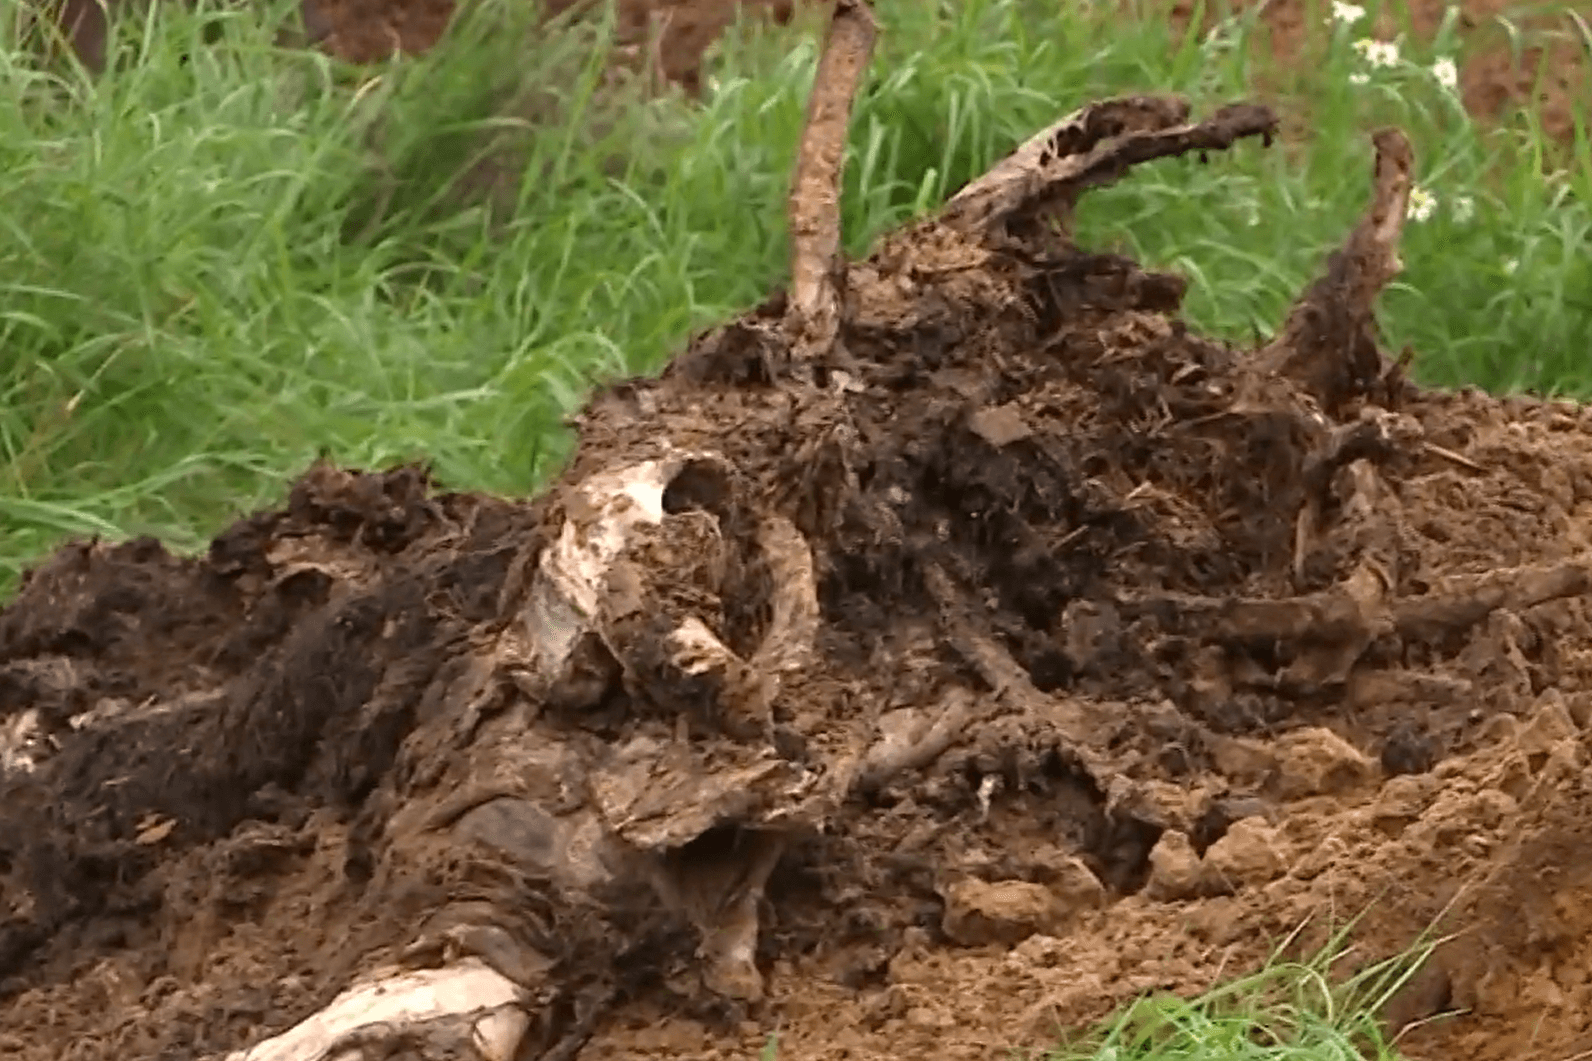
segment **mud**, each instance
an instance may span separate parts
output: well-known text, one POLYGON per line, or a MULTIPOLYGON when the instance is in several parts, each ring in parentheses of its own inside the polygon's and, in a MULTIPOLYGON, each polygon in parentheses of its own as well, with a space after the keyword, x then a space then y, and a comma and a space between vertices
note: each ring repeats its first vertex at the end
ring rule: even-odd
MULTIPOLYGON (((197 558, 174 557, 156 541, 71 543, 35 570, 0 616, 0 1050, 21 1060, 221 1058, 298 1025, 359 977, 480 961, 523 994, 525 1057, 748 1057, 778 1028, 781 1057, 980 1058, 1046 1042, 1146 990, 1198 991, 1255 965, 1301 924, 1300 946, 1359 913, 1360 958, 1398 951, 1435 922, 1459 934, 1387 1016, 1397 1026, 1461 1010, 1408 1036, 1412 1057, 1497 1059, 1574 1054, 1592 1035, 1592 802, 1585 798, 1592 691, 1592 409, 1417 388, 1378 342, 1373 301, 1393 275, 1412 158, 1400 134, 1378 134, 1365 215, 1266 348, 1241 349, 1198 336, 1178 316, 1185 281, 1073 243, 1064 224, 1080 194, 1163 155, 1263 149, 1278 121, 1265 107, 1238 104, 1196 124, 1176 99, 1110 100, 1057 123, 926 221, 891 235, 863 262, 834 259, 833 132, 868 42, 836 31, 803 153, 791 290, 694 340, 660 376, 606 387, 574 419, 580 445, 557 483, 533 501, 447 492, 414 467, 373 473, 317 465, 293 486, 285 507, 239 521, 197 558)), ((465 1028, 367 1027, 342 1044, 363 1057, 480 1057, 465 1028)))

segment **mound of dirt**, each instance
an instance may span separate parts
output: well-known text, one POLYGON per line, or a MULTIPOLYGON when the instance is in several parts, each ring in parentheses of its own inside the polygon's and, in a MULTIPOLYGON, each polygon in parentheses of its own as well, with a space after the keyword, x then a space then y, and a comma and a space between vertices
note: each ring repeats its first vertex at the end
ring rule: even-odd
POLYGON ((1423 391, 1377 345, 1373 301, 1395 273, 1412 156, 1401 133, 1380 132, 1368 211, 1267 347, 1244 350, 1195 335, 1177 315, 1185 281, 1075 245, 1065 224, 1080 194, 1153 159, 1271 137, 1275 115, 1243 103, 1195 123, 1179 99, 1106 100, 1061 121, 860 263, 839 259, 837 184, 850 98, 873 44, 866 8, 842 2, 825 48, 792 197, 791 289, 694 341, 661 376, 607 387, 578 416, 579 449, 557 483, 532 502, 437 491, 421 470, 310 470, 281 509, 244 519, 191 560, 150 541, 72 543, 31 573, 0 622, 0 1051, 19 1060, 746 1057, 778 1026, 783 1057, 974 1058, 1044 1041, 1148 989, 1195 992, 1258 963, 1284 933, 1360 914, 1363 955, 1393 954, 1434 922, 1463 931, 1387 1016, 1392 1025, 1463 1010, 1409 1039, 1413 1056, 1491 1060, 1584 1050, 1592 1030, 1592 821, 1586 728, 1592 712, 1592 412, 1564 404, 1423 391))

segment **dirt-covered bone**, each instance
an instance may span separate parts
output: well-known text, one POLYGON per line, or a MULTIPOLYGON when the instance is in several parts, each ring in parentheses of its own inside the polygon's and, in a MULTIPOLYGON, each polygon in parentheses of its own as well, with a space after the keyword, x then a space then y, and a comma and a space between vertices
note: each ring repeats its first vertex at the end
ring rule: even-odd
MULTIPOLYGON (((622 1014, 681 1014, 720 1029, 778 1009, 796 967, 859 990, 910 978, 916 954, 1036 938, 1032 953, 1086 987, 1088 970, 1062 952, 1090 938, 1127 961, 1109 927, 1184 902, 1244 960, 1292 913, 1340 902, 1343 845, 1427 830, 1445 861, 1491 888, 1476 917, 1509 908, 1494 841, 1531 813, 1550 823, 1513 846, 1525 867, 1557 861, 1579 813, 1536 778, 1576 776, 1591 673, 1563 634, 1584 628, 1592 537, 1572 515, 1592 494, 1592 459, 1566 471, 1543 440, 1580 422, 1546 405, 1515 421, 1482 400, 1421 392, 1378 349, 1373 302, 1394 273, 1412 157, 1401 135, 1379 133, 1370 209, 1268 346, 1248 351, 1198 336, 1177 315, 1183 280, 1077 246, 1066 221, 1083 192, 1158 158, 1270 137, 1276 117, 1247 103, 1195 122, 1185 101, 1154 96, 1102 101, 1063 119, 863 260, 838 267, 840 134, 875 31, 865 6, 841 3, 825 48, 792 198, 792 291, 699 337, 658 377, 604 387, 575 420, 580 445, 558 481, 533 502, 442 493, 417 469, 365 474, 318 466, 295 485, 286 508, 240 521, 198 559, 176 559, 155 542, 72 544, 39 567, 0 617, 0 972, 10 1013, 51 1030, 0 1041, 17 1058, 55 1061, 60 1021, 76 1022, 77 1058, 371 1061, 379 1057, 567 1060, 622 1014), (1422 819, 1442 802, 1431 766, 1499 733, 1514 742, 1496 770, 1482 762, 1477 830, 1422 819), (1410 783, 1297 837, 1266 822, 1272 811, 1375 790, 1378 765, 1410 783), (1463 535, 1486 526, 1485 557, 1463 535)), ((1485 994, 1504 981, 1454 969, 1449 995, 1485 994)), ((897 1045, 916 1033, 881 1000, 881 1033, 897 1045)), ((1374 860, 1360 891, 1388 884, 1374 860)), ((1573 935, 1546 921, 1534 941, 1573 935)))
POLYGON ((1260 353, 1256 366, 1262 374, 1281 373, 1303 386, 1327 411, 1337 414, 1349 399, 1365 394, 1388 374, 1391 367, 1380 354, 1373 326, 1375 301, 1402 268, 1398 248, 1413 181, 1413 151, 1402 131, 1384 128, 1373 135, 1376 157, 1372 204, 1343 247, 1330 256, 1326 271, 1293 307, 1279 336, 1260 353))
POLYGON ((1249 103, 1227 106, 1205 121, 1190 124, 1190 105, 1179 97, 1143 96, 1107 100, 1084 107, 1030 138, 1007 158, 954 194, 940 215, 942 222, 982 239, 1049 218, 1067 227, 1078 198, 1090 188, 1114 182, 1132 166, 1169 156, 1229 149, 1240 139, 1260 135, 1269 146, 1278 124, 1275 115, 1266 107, 1249 103))
POLYGON ((852 104, 869 62, 877 31, 869 5, 861 0, 837 0, 810 99, 789 202, 789 232, 791 243, 790 301, 786 316, 795 338, 793 355, 805 361, 828 355, 841 329, 840 275, 845 267, 841 252, 840 186, 852 104))

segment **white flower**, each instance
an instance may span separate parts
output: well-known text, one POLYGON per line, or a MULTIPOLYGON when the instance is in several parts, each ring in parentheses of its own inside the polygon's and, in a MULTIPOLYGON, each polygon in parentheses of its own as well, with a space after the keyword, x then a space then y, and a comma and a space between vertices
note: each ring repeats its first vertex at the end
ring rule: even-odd
POLYGON ((1429 219, 1436 209, 1438 202, 1437 197, 1425 189, 1418 186, 1411 189, 1407 206, 1406 217, 1416 222, 1423 222, 1429 219))
POLYGON ((1432 66, 1431 70, 1434 77, 1442 87, 1451 91, 1457 88, 1458 82, 1458 73, 1456 64, 1453 59, 1445 57, 1437 60, 1432 66))
POLYGON ((1515 274, 1519 267, 1519 260, 1515 258, 1505 259, 1502 265, 1503 272, 1507 275, 1511 275, 1515 274))
POLYGON ((1349 82, 1354 85, 1364 85, 1369 83, 1370 78, 1369 74, 1362 72, 1354 72, 1348 75, 1349 82))
POLYGON ((1345 2, 1341 0, 1333 0, 1331 7, 1331 15, 1327 20, 1328 24, 1336 23, 1346 25, 1353 25, 1364 19, 1366 15, 1366 11, 1364 7, 1357 4, 1345 2))
POLYGON ((1362 38, 1353 42, 1353 46, 1372 67, 1391 67, 1397 65, 1400 58, 1398 45, 1394 42, 1383 42, 1367 38, 1362 38))
POLYGON ((1451 203, 1451 210, 1454 220, 1461 224, 1465 224, 1472 220, 1475 215, 1475 202, 1472 196, 1462 195, 1454 198, 1451 203))

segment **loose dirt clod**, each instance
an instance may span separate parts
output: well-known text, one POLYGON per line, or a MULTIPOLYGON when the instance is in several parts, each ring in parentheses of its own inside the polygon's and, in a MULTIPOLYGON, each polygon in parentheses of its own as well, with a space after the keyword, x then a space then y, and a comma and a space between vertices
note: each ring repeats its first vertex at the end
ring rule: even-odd
POLYGON ((696 339, 660 376, 606 387, 576 417, 580 446, 558 482, 533 502, 440 492, 415 468, 372 473, 313 467, 281 510, 244 519, 192 560, 150 542, 69 544, 35 571, 0 617, 0 1045, 17 1059, 747 1057, 777 1023, 784 1057, 972 1058, 1045 1039, 1147 989, 1198 990, 1263 958, 1273 938, 1363 912, 1365 949, 1398 950, 1439 915, 1461 934, 1388 1017, 1400 1027, 1444 1009, 1470 1013, 1410 1038, 1413 1056, 1512 1058, 1570 1051, 1592 1031, 1592 821, 1586 796, 1592 416, 1572 405, 1423 391, 1377 345, 1373 302, 1394 274, 1412 151, 1398 131, 1380 132, 1367 213, 1265 348, 1247 351, 1194 335, 1177 315, 1184 281, 1075 244, 1067 224, 1081 194, 1154 159, 1269 138, 1277 121, 1267 108, 1239 103, 1198 122, 1177 98, 1108 99, 1063 119, 860 263, 839 262, 836 138, 874 32, 864 6, 839 4, 793 195, 794 289, 696 339))

